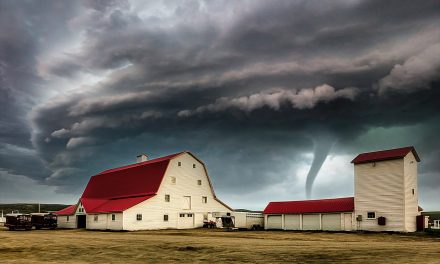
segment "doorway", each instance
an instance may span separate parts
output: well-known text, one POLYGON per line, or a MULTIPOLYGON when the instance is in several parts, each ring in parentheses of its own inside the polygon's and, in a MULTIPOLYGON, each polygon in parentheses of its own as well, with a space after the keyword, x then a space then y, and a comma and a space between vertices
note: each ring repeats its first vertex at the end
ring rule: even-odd
POLYGON ((86 215, 77 215, 77 228, 86 228, 86 215))

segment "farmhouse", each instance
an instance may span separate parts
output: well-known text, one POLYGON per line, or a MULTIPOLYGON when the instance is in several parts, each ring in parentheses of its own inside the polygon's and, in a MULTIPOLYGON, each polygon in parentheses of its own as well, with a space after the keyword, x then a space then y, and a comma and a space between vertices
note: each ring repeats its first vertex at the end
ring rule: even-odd
POLYGON ((77 228, 119 230, 140 230, 173 228, 184 229, 202 227, 205 220, 215 220, 212 215, 213 212, 229 212, 233 210, 217 198, 215 194, 204 163, 189 152, 182 152, 148 161, 146 154, 138 156, 138 163, 101 172, 90 179, 82 196, 76 204, 57 212, 58 218, 58 228, 77 228))
POLYGON ((417 164, 420 160, 414 146, 359 154, 352 162, 354 166, 354 197, 333 199, 279 202, 270 202, 264 210, 265 218, 265 229, 304 230, 357 230, 382 231, 413 232, 417 230, 416 217, 420 214, 418 205, 417 170, 417 164))

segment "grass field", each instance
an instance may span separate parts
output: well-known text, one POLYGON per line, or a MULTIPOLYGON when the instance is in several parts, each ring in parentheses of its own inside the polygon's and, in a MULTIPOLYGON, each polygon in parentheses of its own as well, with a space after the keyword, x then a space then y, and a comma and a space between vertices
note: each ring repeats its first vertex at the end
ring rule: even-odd
POLYGON ((238 262, 263 263, 278 263, 282 262, 297 263, 422 263, 440 263, 440 237, 393 234, 308 233, 271 231, 253 231, 227 232, 220 230, 173 230, 130 232, 102 232, 79 230, 61 230, 47 231, 43 230, 23 231, 9 231, 0 227, 0 260, 5 263, 168 263, 172 262, 187 263, 198 263, 202 262, 219 263, 238 262))

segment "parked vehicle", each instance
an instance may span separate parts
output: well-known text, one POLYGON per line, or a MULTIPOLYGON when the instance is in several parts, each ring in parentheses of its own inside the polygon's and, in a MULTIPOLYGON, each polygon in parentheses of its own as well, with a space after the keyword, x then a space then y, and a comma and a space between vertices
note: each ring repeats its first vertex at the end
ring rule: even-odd
POLYGON ((258 230, 262 230, 264 227, 264 217, 262 213, 256 212, 237 212, 223 213, 218 212, 212 214, 216 219, 216 226, 219 228, 226 228, 230 230, 239 229, 258 230))
POLYGON ((32 229, 31 216, 32 215, 26 214, 14 213, 12 214, 7 214, 6 217, 6 221, 4 225, 4 226, 9 228, 10 231, 19 229, 30 230, 32 229))
POLYGON ((31 218, 32 226, 33 226, 38 230, 44 228, 51 229, 55 229, 57 226, 57 216, 51 213, 33 213, 31 214, 31 218))

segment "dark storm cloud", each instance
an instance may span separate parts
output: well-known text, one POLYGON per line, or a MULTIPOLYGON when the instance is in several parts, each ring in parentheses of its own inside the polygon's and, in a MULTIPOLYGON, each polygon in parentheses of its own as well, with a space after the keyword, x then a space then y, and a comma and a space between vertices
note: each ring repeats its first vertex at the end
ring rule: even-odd
MULTIPOLYGON (((31 104, 32 112, 23 103, 6 106, 7 111, 19 110, 30 115, 30 123, 23 118, 22 137, 9 136, 15 140, 29 138, 29 125, 32 132, 33 157, 42 160, 49 173, 18 173, 68 192, 79 192, 91 174, 103 169, 132 162, 131 158, 143 151, 155 156, 188 149, 206 161, 215 185, 224 193, 259 192, 286 181, 304 188, 305 182, 295 173, 312 160, 304 154, 322 148, 321 140, 326 137, 335 146, 329 153, 354 155, 360 150, 351 148, 352 143, 373 128, 382 127, 419 126, 428 131, 438 116, 440 48, 438 1, 411 2, 390 1, 385 4, 379 1, 278 1, 274 3, 263 1, 169 1, 152 3, 112 1, 84 1, 67 13, 57 13, 55 25, 42 24, 49 29, 55 28, 52 39, 63 39, 62 28, 78 37, 79 45, 53 50, 43 48, 39 41, 45 30, 29 34, 27 21, 18 21, 23 29, 3 30, 0 36, 12 43, 26 43, 21 49, 28 53, 23 63, 31 68, 32 78, 22 78, 29 93, 42 86, 49 90, 57 89, 58 81, 82 83, 70 90, 31 104), (49 54, 37 63, 35 58, 45 52, 49 54), (96 77, 99 81, 89 80, 90 76, 96 77), (6 32, 15 32, 16 38, 6 32)), ((3 57, 0 66, 1 93, 12 101, 19 98, 9 84, 11 75, 2 65, 10 65, 3 57)), ((427 175, 420 184, 440 187, 439 170, 430 161, 420 170, 427 175)), ((405 145, 413 144, 436 157, 440 154, 423 142, 433 136, 428 133, 419 133, 419 139, 405 138, 398 144, 405 145)), ((28 7, 8 3, 8 15, 26 11, 28 7)), ((3 131, 10 131, 15 123, 2 118, 3 131)), ((16 164, 5 160, 0 167, 15 168, 16 164)), ((34 17, 43 16, 47 11, 42 7, 34 17)), ((12 47, 4 46, 6 55, 12 47)), ((362 151, 372 149, 362 144, 362 151)), ((1 136, 4 143, 8 136, 1 136)))

